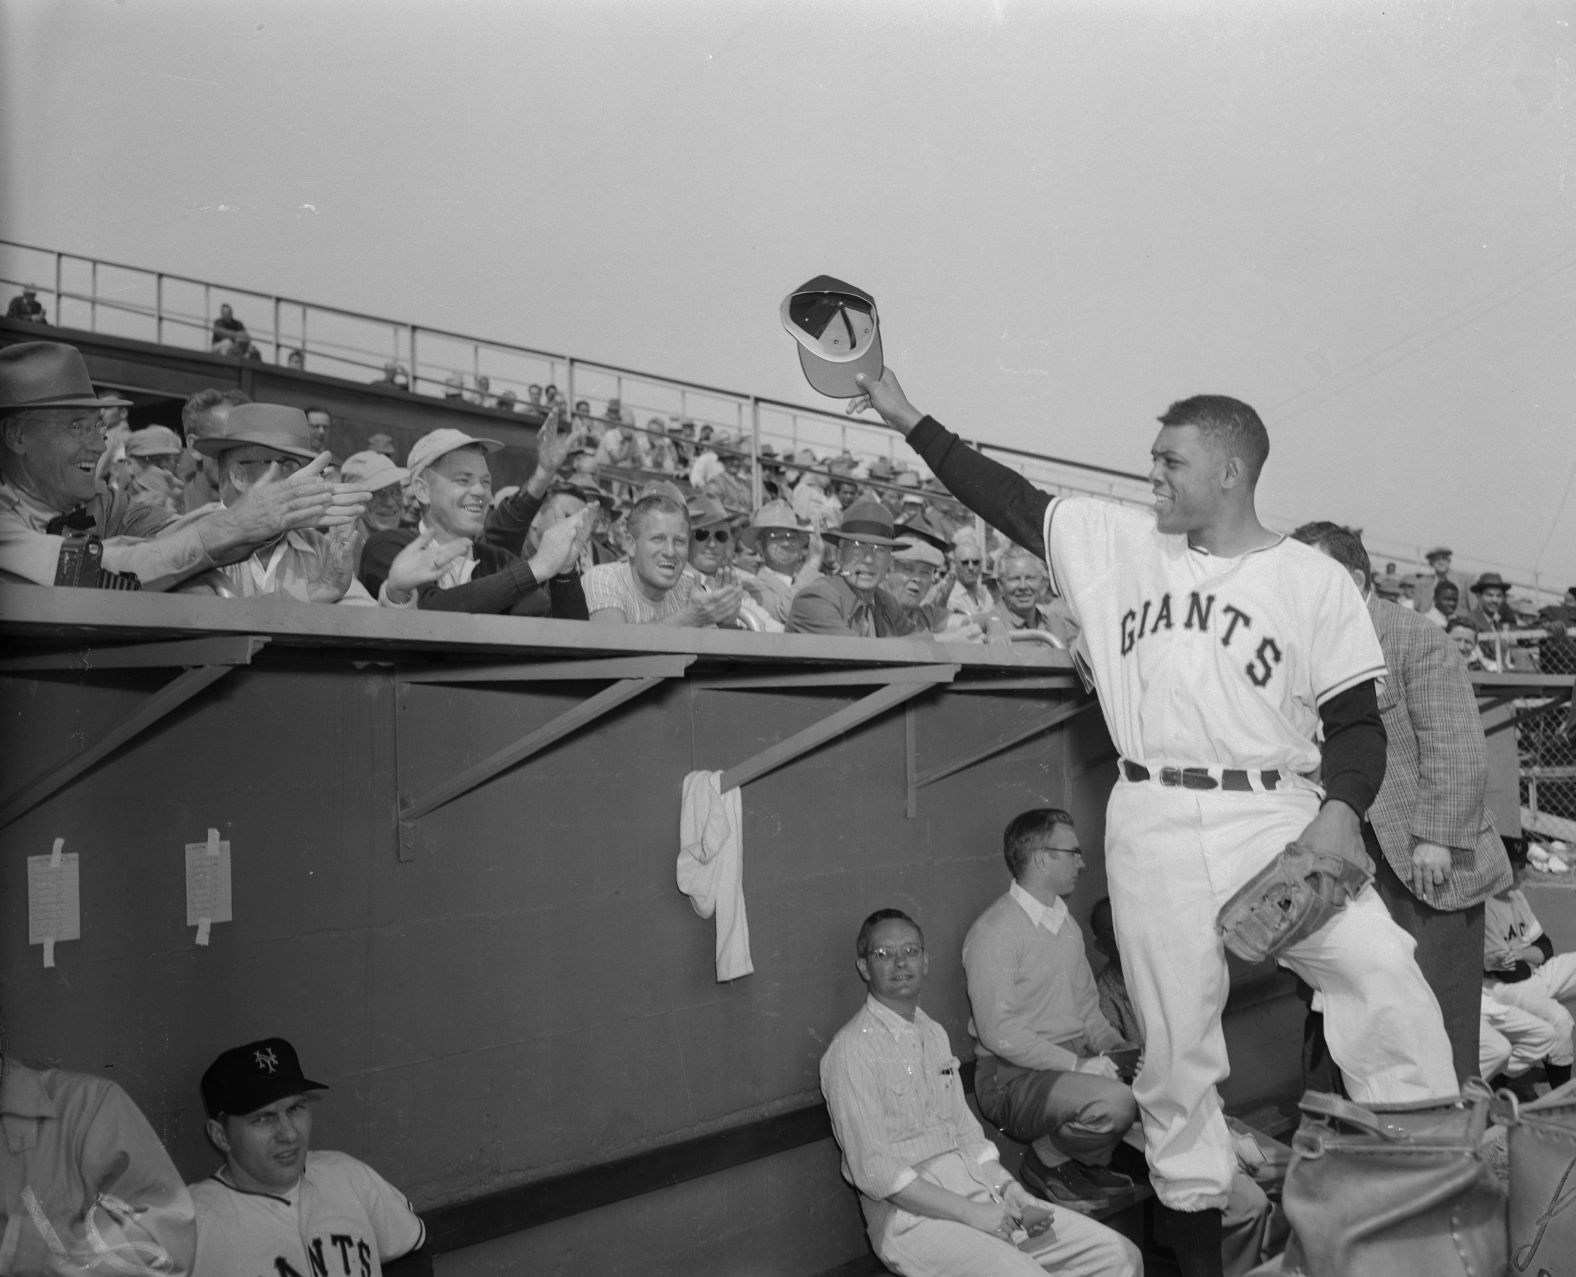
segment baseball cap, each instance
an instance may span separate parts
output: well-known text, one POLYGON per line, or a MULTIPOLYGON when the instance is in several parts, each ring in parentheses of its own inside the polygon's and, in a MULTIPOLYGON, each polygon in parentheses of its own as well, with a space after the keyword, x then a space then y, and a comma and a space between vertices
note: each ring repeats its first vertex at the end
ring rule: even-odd
POLYGON ((488 452, 495 452, 503 449, 503 444, 496 440, 472 437, 455 428, 443 427, 432 431, 420 437, 412 447, 407 458, 406 468, 412 478, 443 456, 458 449, 478 445, 488 452))
POLYGON ((784 328, 798 342, 801 367, 812 388, 829 397, 848 399, 863 393, 855 378, 860 372, 878 378, 884 366, 875 300, 868 293, 833 277, 820 274, 786 295, 781 304, 780 315, 784 328))
POLYGON ((393 483, 402 483, 408 478, 408 472, 405 468, 397 466, 388 455, 378 451, 367 450, 351 454, 340 467, 341 480, 347 483, 356 482, 367 488, 375 491, 393 483))
POLYGON ((314 1090, 329 1089, 326 1084, 306 1078, 302 1072, 296 1049, 284 1038, 271 1037, 232 1048, 220 1054, 203 1074, 200 1083, 201 1096, 208 1116, 217 1118, 221 1113, 244 1117, 281 1098, 314 1090))
POLYGON ((159 425, 152 425, 132 432, 128 437, 126 444, 126 455, 132 457, 144 457, 178 455, 185 449, 179 436, 170 428, 159 425))

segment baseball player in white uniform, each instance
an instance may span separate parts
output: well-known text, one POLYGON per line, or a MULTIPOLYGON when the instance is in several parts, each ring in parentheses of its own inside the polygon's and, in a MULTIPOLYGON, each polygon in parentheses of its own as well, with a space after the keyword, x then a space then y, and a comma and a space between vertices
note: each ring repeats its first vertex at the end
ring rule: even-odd
MULTIPOLYGON (((1385 668, 1376 634, 1351 578, 1328 558, 1261 525, 1253 492, 1269 443, 1253 409, 1225 396, 1201 396, 1172 405, 1152 449, 1153 511, 1085 498, 1047 496, 1014 472, 979 455, 910 403, 890 370, 885 370, 848 409, 873 408, 905 437, 954 495, 1014 540, 1047 558, 1054 593, 1067 602, 1082 631, 1074 655, 1098 694, 1108 731, 1122 758, 1106 818, 1106 864, 1117 937, 1146 1041, 1145 1065, 1135 1082, 1152 1178, 1186 1275, 1220 1273, 1220 1220, 1236 1161, 1216 1088, 1230 1071, 1221 1023, 1230 977, 1215 922, 1221 903, 1292 841, 1367 864, 1358 824, 1382 781, 1386 746, 1374 689, 1385 668)), ((1413 959, 1414 945, 1369 886, 1317 932, 1287 951, 1282 961, 1323 993, 1330 1051, 1358 1102, 1408 1102, 1458 1093, 1439 1006, 1413 959)))
POLYGON ((327 1087, 303 1076, 296 1051, 284 1038, 269 1038, 224 1051, 205 1072, 201 1084, 209 1138, 226 1160, 213 1175, 190 1186, 197 1219, 196 1273, 227 1277, 381 1277, 383 1263, 415 1252, 425 1241, 425 1228, 406 1198, 363 1162, 340 1152, 310 1152, 311 1093, 327 1087))

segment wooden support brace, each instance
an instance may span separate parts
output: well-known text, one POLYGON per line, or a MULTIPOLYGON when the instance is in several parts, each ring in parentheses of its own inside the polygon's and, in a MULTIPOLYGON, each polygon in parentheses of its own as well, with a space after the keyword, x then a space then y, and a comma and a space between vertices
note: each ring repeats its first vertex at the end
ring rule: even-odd
POLYGON ((811 687, 912 683, 937 684, 936 665, 878 667, 855 669, 833 669, 787 673, 739 675, 721 675, 694 680, 696 687, 709 690, 789 689, 811 687))
MULTIPOLYGON (((1522 726, 1536 719, 1556 712, 1567 705, 1571 698, 1567 691, 1555 695, 1543 705, 1522 710, 1486 728, 1485 735, 1493 735, 1508 729, 1522 726)), ((1507 701, 1499 701, 1483 707, 1484 712, 1502 706, 1507 701)))
POLYGON ((959 693, 976 692, 1008 692, 1064 690, 1082 687, 1081 680, 1075 671, 1069 671, 1018 678, 982 678, 966 680, 956 680, 947 686, 946 691, 959 693))
POLYGON ((762 777, 890 709, 921 694, 937 684, 951 681, 957 666, 931 667, 931 678, 924 682, 889 684, 745 761, 723 772, 720 782, 720 791, 725 792, 762 777))
POLYGON ((912 790, 927 786, 988 759, 1098 706, 1098 700, 1089 699, 1069 704, 1064 704, 1032 726, 1018 730, 1000 738, 992 744, 953 761, 916 778, 912 783, 912 790))
POLYGON ((580 728, 587 725, 641 693, 665 681, 661 676, 624 679, 610 686, 532 732, 402 806, 399 817, 402 824, 412 822, 473 789, 580 728))
POLYGON ((269 640, 263 636, 218 636, 209 638, 54 651, 0 660, 0 675, 60 671, 88 672, 99 669, 196 667, 218 665, 230 666, 249 664, 252 658, 269 640))
POLYGON ((399 673, 396 677, 400 683, 452 684, 655 678, 681 678, 695 659, 694 655, 672 654, 647 657, 619 657, 603 659, 521 662, 475 666, 443 667, 399 673))
POLYGON ((140 708, 77 756, 59 765, 6 799, 0 807, 0 828, 5 827, 83 774, 99 761, 153 726, 163 718, 233 669, 234 665, 216 664, 187 670, 151 696, 140 708))

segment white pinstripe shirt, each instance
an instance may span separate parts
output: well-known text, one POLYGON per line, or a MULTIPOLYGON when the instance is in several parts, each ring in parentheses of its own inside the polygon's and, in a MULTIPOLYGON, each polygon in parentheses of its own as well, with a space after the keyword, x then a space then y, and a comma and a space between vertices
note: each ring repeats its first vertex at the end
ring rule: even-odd
POLYGON ((916 1165, 941 1154, 956 1151, 973 1164, 983 1163, 999 1156, 966 1103, 955 1057, 944 1028, 918 1009, 912 1023, 869 996, 864 1006, 838 1033, 820 1063, 820 1078, 836 1138, 843 1153, 842 1175, 872 1202, 887 1198, 917 1179, 916 1165))

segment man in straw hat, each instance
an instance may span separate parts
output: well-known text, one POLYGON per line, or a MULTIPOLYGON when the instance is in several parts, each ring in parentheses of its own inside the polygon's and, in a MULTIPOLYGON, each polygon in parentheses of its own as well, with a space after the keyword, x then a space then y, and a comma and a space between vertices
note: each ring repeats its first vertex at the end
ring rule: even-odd
POLYGON ((824 538, 835 543, 837 574, 809 585, 794 596, 787 625, 789 632, 871 637, 927 635, 946 625, 947 613, 944 603, 903 604, 882 586, 892 566, 894 548, 898 545, 892 516, 878 500, 863 498, 852 503, 844 513, 840 527, 823 531, 824 538))
POLYGON ((290 530, 355 519, 364 506, 364 491, 336 487, 320 477, 326 454, 278 482, 257 485, 235 504, 179 520, 159 507, 134 504, 126 493, 114 493, 99 485, 94 475, 104 444, 100 410, 108 402, 95 394, 84 360, 73 346, 50 342, 28 342, 0 349, 0 578, 53 585, 67 536, 102 538, 102 566, 106 572, 135 574, 144 590, 166 590, 194 574, 246 556, 253 548, 290 530))
POLYGON ((762 564, 747 589, 770 617, 785 625, 794 593, 819 579, 825 547, 820 534, 800 525, 791 504, 781 499, 764 503, 753 515, 750 526, 743 531, 741 538, 744 545, 759 555, 762 564))

